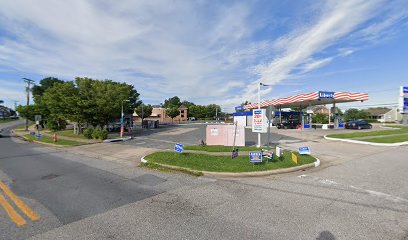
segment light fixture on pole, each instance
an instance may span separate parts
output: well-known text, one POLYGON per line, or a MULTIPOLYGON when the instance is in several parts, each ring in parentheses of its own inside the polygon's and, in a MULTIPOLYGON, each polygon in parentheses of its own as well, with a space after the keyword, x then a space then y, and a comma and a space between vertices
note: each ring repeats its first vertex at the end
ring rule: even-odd
POLYGON ((130 100, 122 100, 121 109, 121 127, 120 136, 123 137, 124 129, 124 116, 123 103, 126 102, 130 102, 130 100))
MULTIPOLYGON (((22 78, 27 85, 26 88, 27 100, 26 104, 27 108, 26 110, 28 111, 29 101, 30 96, 31 84, 34 84, 34 80, 33 80, 26 78, 22 78)), ((27 132, 28 128, 28 116, 26 116, 26 120, 25 129, 27 132)), ((28 112, 27 113, 28 115, 28 112)))

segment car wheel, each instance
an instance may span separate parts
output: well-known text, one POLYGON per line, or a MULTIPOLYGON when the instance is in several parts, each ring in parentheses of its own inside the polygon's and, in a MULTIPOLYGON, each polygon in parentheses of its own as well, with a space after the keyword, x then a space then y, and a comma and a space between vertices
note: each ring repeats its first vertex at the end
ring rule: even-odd
POLYGON ((362 129, 361 126, 358 126, 358 130, 361 130, 362 129))

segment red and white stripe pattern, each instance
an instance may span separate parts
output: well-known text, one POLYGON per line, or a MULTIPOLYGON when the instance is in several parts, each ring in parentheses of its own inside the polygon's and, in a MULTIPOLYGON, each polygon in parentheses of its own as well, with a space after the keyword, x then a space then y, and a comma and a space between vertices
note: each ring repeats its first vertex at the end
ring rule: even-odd
POLYGON ((341 92, 335 92, 334 97, 335 100, 358 101, 367 101, 368 99, 368 93, 359 93, 341 92))
MULTIPOLYGON (((266 107, 270 105, 277 106, 286 104, 297 103, 305 102, 306 101, 317 100, 319 99, 318 95, 318 91, 310 93, 292 96, 284 98, 277 99, 261 102, 261 107, 266 107)), ((361 93, 339 92, 335 92, 334 95, 334 100, 345 101, 364 101, 368 100, 368 94, 366 93, 361 93)), ((258 103, 253 103, 245 106, 246 109, 254 109, 258 108, 258 103)))

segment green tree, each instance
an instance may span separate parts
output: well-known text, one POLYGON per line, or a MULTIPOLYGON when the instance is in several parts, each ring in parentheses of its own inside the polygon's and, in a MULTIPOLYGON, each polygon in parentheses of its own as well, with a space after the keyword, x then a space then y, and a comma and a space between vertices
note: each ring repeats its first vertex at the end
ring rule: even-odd
POLYGON ((34 121, 34 115, 38 114, 37 113, 36 108, 35 110, 35 105, 30 105, 26 106, 20 105, 16 107, 16 111, 18 112, 21 117, 28 119, 32 121, 34 121))
POLYGON ((346 110, 343 116, 345 121, 347 121, 355 119, 366 119, 367 117, 367 112, 353 108, 351 109, 346 110))
POLYGON ((182 103, 181 102, 179 97, 178 96, 174 96, 174 97, 167 99, 164 101, 163 107, 166 108, 180 107, 182 103))
POLYGON ((112 80, 96 80, 88 78, 76 78, 75 82, 77 86, 79 94, 79 106, 83 111, 83 115, 86 122, 94 126, 105 126, 110 122, 120 118, 122 101, 124 105, 124 112, 128 114, 133 112, 136 107, 140 103, 138 100, 139 93, 133 88, 135 86, 124 83, 113 82, 112 80), (123 102, 123 100, 130 100, 127 102, 123 102))
POLYGON ((328 117, 330 117, 326 114, 320 113, 318 113, 312 118, 312 122, 314 123, 327 124, 329 119, 328 117))
POLYGON ((173 107, 168 109, 167 110, 166 112, 168 116, 172 119, 172 123, 173 123, 173 119, 178 116, 180 112, 179 111, 177 107, 173 107))
POLYGON ((36 85, 32 87, 32 92, 34 99, 34 101, 38 99, 35 98, 38 98, 42 96, 47 89, 52 88, 55 84, 59 83, 63 83, 64 81, 57 78, 52 77, 48 77, 41 80, 40 79, 39 85, 36 85))
POLYGON ((144 105, 140 104, 135 110, 136 114, 141 117, 143 116, 142 120, 147 117, 151 116, 153 108, 150 104, 148 105, 144 105), (143 108, 143 112, 142 110, 143 108))
POLYGON ((206 107, 201 105, 194 105, 189 108, 189 114, 191 117, 195 117, 197 119, 201 119, 206 117, 207 111, 206 107))
POLYGON ((211 104, 206 106, 206 117, 209 118, 215 118, 216 116, 220 117, 222 116, 221 107, 218 105, 215 104, 211 104))
POLYGON ((41 103, 37 105, 40 107, 42 112, 45 112, 44 109, 45 106, 48 113, 46 117, 48 127, 52 130, 61 130, 65 128, 67 119, 80 123, 84 120, 83 118, 81 109, 78 104, 79 100, 78 91, 73 82, 64 82, 60 83, 56 83, 50 88, 46 89, 46 90, 41 97, 41 103))

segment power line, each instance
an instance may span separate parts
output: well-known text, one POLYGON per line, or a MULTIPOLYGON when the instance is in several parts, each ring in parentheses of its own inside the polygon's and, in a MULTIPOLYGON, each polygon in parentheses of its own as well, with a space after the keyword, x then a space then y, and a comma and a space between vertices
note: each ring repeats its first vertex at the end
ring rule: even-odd
POLYGON ((397 106, 400 104, 398 103, 385 103, 383 104, 378 104, 362 105, 358 105, 352 106, 354 105, 349 106, 345 105, 347 106, 341 106, 344 107, 349 107, 347 108, 356 107, 371 107, 386 106, 397 106))

